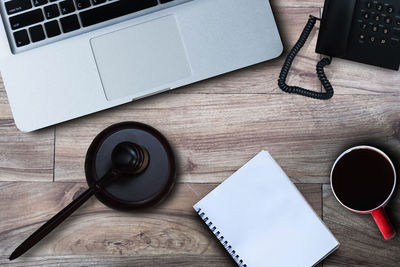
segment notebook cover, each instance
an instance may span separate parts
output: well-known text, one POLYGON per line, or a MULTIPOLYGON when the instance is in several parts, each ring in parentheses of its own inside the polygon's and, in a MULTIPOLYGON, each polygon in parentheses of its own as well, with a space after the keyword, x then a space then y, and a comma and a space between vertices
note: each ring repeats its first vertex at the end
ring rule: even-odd
POLYGON ((284 266, 291 267, 312 266, 316 264, 332 252, 339 246, 338 242, 279 166, 273 159, 268 152, 262 151, 255 157, 196 204, 193 207, 240 266, 284 266))

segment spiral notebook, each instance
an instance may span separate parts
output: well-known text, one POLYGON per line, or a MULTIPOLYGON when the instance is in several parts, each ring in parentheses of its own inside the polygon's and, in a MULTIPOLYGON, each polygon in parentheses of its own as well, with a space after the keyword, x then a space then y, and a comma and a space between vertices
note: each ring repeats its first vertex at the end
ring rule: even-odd
POLYGON ((255 267, 262 266, 309 267, 317 264, 332 252, 339 246, 338 242, 279 166, 273 159, 268 152, 262 151, 255 157, 196 204, 193 207, 229 253, 239 266, 255 267))

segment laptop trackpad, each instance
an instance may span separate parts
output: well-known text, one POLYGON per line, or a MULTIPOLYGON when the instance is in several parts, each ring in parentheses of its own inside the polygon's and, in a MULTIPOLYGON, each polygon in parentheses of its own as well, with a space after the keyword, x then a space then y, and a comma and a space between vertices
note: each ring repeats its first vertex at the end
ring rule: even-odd
POLYGON ((94 38, 90 40, 93 52, 107 99, 112 100, 135 94, 145 90, 156 89, 166 89, 170 83, 187 77, 191 75, 191 70, 176 21, 175 16, 171 15, 94 38))

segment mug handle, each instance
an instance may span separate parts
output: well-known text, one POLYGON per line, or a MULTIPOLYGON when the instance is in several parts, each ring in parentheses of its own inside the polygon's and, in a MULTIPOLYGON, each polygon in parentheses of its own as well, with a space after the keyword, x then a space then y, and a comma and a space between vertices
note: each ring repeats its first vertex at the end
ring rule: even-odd
POLYGON ((373 217, 383 236, 386 240, 393 238, 396 234, 395 230, 390 222, 388 217, 383 207, 381 207, 377 209, 372 211, 371 214, 373 217))

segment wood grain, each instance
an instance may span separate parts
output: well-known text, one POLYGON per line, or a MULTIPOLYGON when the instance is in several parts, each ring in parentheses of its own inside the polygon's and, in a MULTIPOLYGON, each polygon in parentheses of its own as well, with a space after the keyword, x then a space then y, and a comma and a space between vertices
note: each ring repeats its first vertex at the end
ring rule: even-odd
MULTIPOLYGON (((324 267, 355 266, 376 266, 395 267, 399 266, 400 258, 400 237, 398 234, 393 240, 385 241, 381 235, 375 223, 370 215, 361 215, 350 212, 341 206, 334 197, 329 185, 324 185, 323 190, 323 219, 340 243, 340 248, 330 257, 324 262, 324 267)), ((400 197, 398 193, 386 210, 389 215, 395 228, 399 231, 400 223, 400 197)))
POLYGON ((281 7, 321 7, 322 9, 324 2, 324 0, 300 0, 302 1, 296 0, 270 0, 271 5, 274 7, 278 6, 281 7))
MULTIPOLYGON (((254 93, 258 94, 263 93, 283 93, 278 86, 277 81, 288 50, 292 48, 298 39, 302 30, 306 23, 310 14, 319 16, 321 11, 317 8, 286 8, 278 7, 273 9, 284 46, 284 51, 283 55, 276 59, 240 70, 175 90, 170 93, 203 93, 234 94, 244 93, 242 94, 254 93)), ((288 84, 298 85, 303 84, 312 89, 318 91, 321 87, 320 83, 315 73, 315 66, 319 59, 319 55, 314 53, 318 31, 317 27, 310 37, 310 39, 294 62, 292 67, 292 71, 287 80, 288 84)))
POLYGON ((338 95, 330 101, 306 100, 301 96, 279 95, 242 95, 190 94, 180 95, 164 94, 85 118, 61 125, 57 128, 56 145, 56 160, 55 181, 85 181, 83 169, 86 150, 95 135, 108 126, 119 121, 135 120, 150 124, 163 132, 172 144, 178 158, 179 181, 202 183, 222 181, 250 159, 259 151, 263 149, 268 150, 292 179, 296 182, 319 183, 328 183, 329 172, 336 156, 348 146, 358 143, 376 141, 400 152, 400 96, 383 96, 361 95, 354 98, 338 95))
POLYGON ((335 58, 330 66, 326 68, 326 73, 332 84, 337 94, 349 94, 353 95, 364 94, 377 94, 400 95, 400 76, 398 71, 384 69, 350 61, 335 58))
MULTIPOLYGON (((80 209, 49 236, 43 240, 16 263, 51 263, 55 264, 61 259, 68 260, 71 264, 79 258, 84 263, 89 262, 93 257, 102 258, 103 265, 126 264, 134 259, 138 259, 138 266, 145 266, 151 262, 156 263, 165 258, 166 263, 171 264, 181 262, 188 265, 195 264, 200 264, 201 260, 212 265, 219 264, 232 264, 227 254, 192 208, 194 204, 218 185, 216 184, 177 184, 169 199, 164 203, 150 210, 131 213, 114 211, 106 207, 94 198, 80 209), (107 260, 106 255, 116 256, 107 260), (50 255, 62 256, 56 259, 50 255)), ((0 254, 0 264, 9 262, 6 258, 19 243, 37 228, 84 190, 86 185, 82 183, 24 183, 2 182, 0 186, 0 254), (13 207, 11 211, 7 202, 14 195, 21 196, 13 201, 13 207)), ((316 212, 321 216, 321 185, 313 185, 299 184, 299 188, 316 212)))
POLYGON ((2 80, 0 80, 0 168, 0 181, 53 181, 54 130, 52 128, 29 134, 21 133, 15 126, 11 111, 2 80))
POLYGON ((204 256, 202 255, 153 255, 149 256, 145 255, 132 255, 128 257, 124 257, 120 255, 110 255, 108 256, 49 256, 24 258, 23 261, 17 263, 8 261, 6 257, 0 257, 0 264, 3 266, 17 266, 26 267, 33 266, 31 267, 44 266, 105 266, 120 267, 133 266, 137 267, 160 266, 181 266, 202 267, 207 266, 230 267, 238 266, 226 255, 221 256, 211 255, 204 256))

